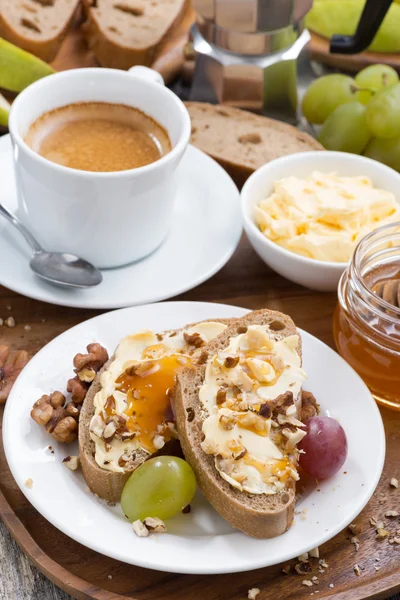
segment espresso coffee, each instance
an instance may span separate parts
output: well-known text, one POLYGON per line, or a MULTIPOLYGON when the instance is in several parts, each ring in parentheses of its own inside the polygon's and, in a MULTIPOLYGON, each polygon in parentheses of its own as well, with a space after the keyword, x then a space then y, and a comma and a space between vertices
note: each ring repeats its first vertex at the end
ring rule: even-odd
POLYGON ((40 117, 31 125, 25 138, 26 144, 41 156, 57 164, 76 169, 95 172, 112 172, 133 169, 155 162, 171 150, 171 143, 168 134, 160 124, 140 110, 126 105, 98 102, 73 103, 48 112, 40 117))

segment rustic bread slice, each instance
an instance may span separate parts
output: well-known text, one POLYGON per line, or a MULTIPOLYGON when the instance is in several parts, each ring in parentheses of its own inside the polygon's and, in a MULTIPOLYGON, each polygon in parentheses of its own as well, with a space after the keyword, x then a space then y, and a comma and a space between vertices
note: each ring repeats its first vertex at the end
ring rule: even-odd
POLYGON ((80 0, 25 0, 21 1, 11 0, 1 0, 0 9, 0 36, 23 49, 30 52, 45 61, 51 61, 56 55, 75 15, 80 8, 80 0))
MULTIPOLYGON (((113 355, 97 375, 90 388, 83 403, 79 421, 79 452, 83 474, 88 485, 91 491, 109 502, 118 502, 121 496, 122 490, 131 473, 144 462, 153 456, 144 450, 138 449, 135 454, 135 460, 126 465, 126 471, 117 473, 103 469, 98 465, 94 457, 95 451, 95 445, 90 436, 90 423, 94 413, 94 397, 101 388, 100 380, 102 372, 106 371, 114 359, 113 355)), ((179 442, 178 440, 172 439, 156 454, 170 454, 180 456, 182 455, 179 442)), ((233 323, 235 319, 230 320, 220 319, 207 319, 207 321, 219 322, 228 324, 233 323)), ((185 329, 192 327, 198 323, 187 325, 185 329)))
MULTIPOLYGON (((200 446, 202 439, 202 424, 206 415, 200 402, 198 392, 204 380, 206 366, 202 365, 195 370, 186 369, 178 375, 175 388, 174 403, 178 432, 183 452, 187 461, 193 468, 199 486, 206 497, 223 518, 248 535, 258 538, 270 538, 284 533, 290 526, 293 520, 295 501, 295 482, 290 478, 286 489, 273 495, 256 495, 234 488, 220 476, 214 465, 214 456, 205 454, 200 446)), ((279 312, 267 310, 255 311, 236 321, 214 340, 204 347, 204 352, 208 352, 210 357, 229 345, 229 339, 243 332, 242 328, 251 325, 263 325, 270 324, 270 334, 273 339, 279 340, 296 333, 296 328, 291 318, 279 312)), ((301 394, 299 394, 297 408, 300 415, 301 394)), ((301 358, 301 340, 297 351, 301 358)))
POLYGON ((88 21, 83 26, 83 30, 89 44, 100 64, 106 67, 122 69, 128 69, 136 64, 151 66, 159 44, 172 26, 182 16, 187 0, 116 0, 112 2, 108 0, 83 0, 88 21))
POLYGON ((247 178, 259 167, 272 160, 281 156, 304 151, 324 149, 313 137, 288 124, 236 108, 197 102, 185 102, 192 121, 191 143, 215 159, 231 176, 239 187, 243 185, 247 178))
MULTIPOLYGON (((117 502, 120 498, 123 487, 130 473, 116 473, 102 469, 94 459, 95 445, 90 436, 90 423, 94 413, 94 400, 95 396, 101 389, 100 377, 103 372, 106 371, 114 359, 114 354, 98 373, 89 390, 83 403, 79 420, 79 452, 82 471, 87 484, 91 491, 109 502, 117 502)), ((131 465, 132 471, 143 462, 147 459, 148 453, 139 450, 136 455, 136 465, 131 465)))

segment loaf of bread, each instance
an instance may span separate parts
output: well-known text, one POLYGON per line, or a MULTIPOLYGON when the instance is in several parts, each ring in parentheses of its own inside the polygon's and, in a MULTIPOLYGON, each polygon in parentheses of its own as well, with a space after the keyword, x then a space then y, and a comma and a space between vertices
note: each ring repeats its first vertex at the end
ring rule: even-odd
POLYGON ((0 36, 8 41, 48 62, 52 60, 56 55, 75 15, 80 8, 80 0, 0 0, 0 36))
POLYGON ((231 176, 239 187, 243 185, 247 178, 259 167, 272 160, 281 156, 304 151, 317 150, 323 150, 322 146, 311 136, 288 124, 248 112, 240 109, 197 102, 187 102, 186 106, 190 115, 192 123, 191 143, 215 159, 231 176))
POLYGON ((87 19, 83 26, 83 30, 89 45, 102 66, 121 69, 128 69, 135 65, 151 65, 159 45, 173 24, 179 19, 185 8, 186 0, 117 0, 112 3, 108 0, 83 0, 87 19))
MULTIPOLYGON (((199 398, 199 390, 205 379, 206 365, 201 365, 194 369, 186 369, 177 376, 174 398, 174 405, 179 437, 185 458, 194 470, 199 487, 207 499, 224 519, 248 535, 258 538, 271 538, 283 533, 292 525, 295 502, 295 483, 293 479, 288 480, 284 489, 272 495, 262 494, 252 494, 236 489, 220 476, 215 466, 214 456, 204 452, 200 446, 203 438, 202 425, 208 415, 199 398)), ((227 329, 202 349, 210 358, 227 347, 231 338, 236 336, 251 325, 266 325, 269 329, 269 337, 278 341, 296 333, 296 327, 291 318, 279 312, 267 310, 257 310, 238 320, 234 320, 227 329)), ((301 394, 296 400, 297 415, 301 415, 301 394)), ((301 339, 297 351, 301 358, 301 339)))

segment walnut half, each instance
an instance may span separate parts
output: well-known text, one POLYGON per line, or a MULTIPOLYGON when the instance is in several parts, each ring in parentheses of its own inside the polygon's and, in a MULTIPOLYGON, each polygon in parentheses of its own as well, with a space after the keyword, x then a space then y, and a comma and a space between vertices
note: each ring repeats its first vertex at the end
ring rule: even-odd
POLYGON ((79 410, 75 417, 71 416, 70 403, 64 407, 65 397, 61 392, 56 391, 49 395, 43 395, 33 406, 31 413, 32 420, 45 427, 46 431, 54 437, 58 442, 71 443, 77 439, 78 431, 78 422, 79 410))
POLYGON ((68 381, 67 390, 71 395, 71 402, 66 402, 65 396, 57 390, 49 395, 44 395, 32 405, 31 418, 40 425, 44 426, 47 432, 53 436, 58 442, 70 443, 76 440, 78 436, 78 424, 80 413, 80 409, 94 376, 103 366, 108 359, 107 350, 97 343, 87 345, 88 354, 77 354, 73 360, 76 376, 68 381))
POLYGON ((10 351, 8 346, 2 345, 0 348, 0 405, 5 404, 14 383, 16 379, 29 360, 28 355, 26 351, 10 351))

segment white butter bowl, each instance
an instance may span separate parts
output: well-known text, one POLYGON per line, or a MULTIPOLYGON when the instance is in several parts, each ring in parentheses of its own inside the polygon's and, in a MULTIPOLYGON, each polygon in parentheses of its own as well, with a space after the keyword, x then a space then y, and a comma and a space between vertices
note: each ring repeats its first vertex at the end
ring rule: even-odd
POLYGON ((271 161, 258 169, 249 177, 241 192, 241 205, 245 231, 252 246, 262 260, 279 274, 296 283, 315 290, 324 291, 335 291, 341 276, 348 263, 320 261, 302 256, 285 249, 267 238, 260 230, 255 222, 255 206, 273 192, 274 182, 287 176, 307 177, 314 171, 325 173, 335 172, 340 176, 369 176, 375 187, 392 192, 400 203, 400 174, 379 162, 362 156, 342 152, 314 151, 288 155, 271 161))

